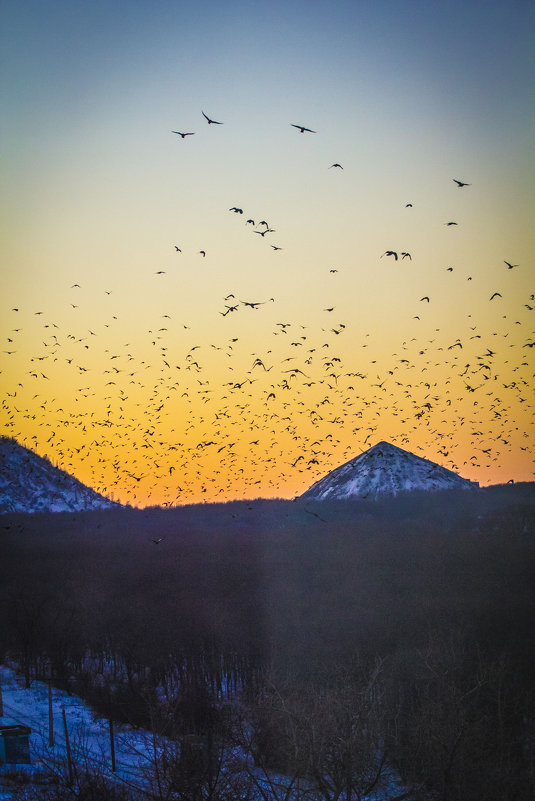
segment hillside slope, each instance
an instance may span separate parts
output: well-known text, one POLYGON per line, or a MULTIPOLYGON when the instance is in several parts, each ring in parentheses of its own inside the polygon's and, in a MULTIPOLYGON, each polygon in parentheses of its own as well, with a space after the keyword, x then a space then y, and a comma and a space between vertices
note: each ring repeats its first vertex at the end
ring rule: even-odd
POLYGON ((332 500, 350 498, 373 498, 384 495, 396 495, 401 492, 419 490, 430 491, 465 488, 476 488, 478 485, 431 461, 415 455, 389 443, 382 441, 348 462, 332 471, 309 488, 301 497, 308 500, 332 500))
POLYGON ((0 514, 11 512, 21 512, 30 513, 46 511, 58 512, 67 511, 86 511, 112 508, 118 505, 102 496, 62 470, 53 466, 48 459, 41 457, 10 438, 2 437, 0 441, 0 514))

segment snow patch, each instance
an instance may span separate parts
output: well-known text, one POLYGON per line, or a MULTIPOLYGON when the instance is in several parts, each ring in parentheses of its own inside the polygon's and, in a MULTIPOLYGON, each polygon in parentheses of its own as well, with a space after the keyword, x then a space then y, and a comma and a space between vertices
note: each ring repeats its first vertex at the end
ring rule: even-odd
POLYGON ((385 495, 396 495, 401 492, 446 490, 463 488, 468 489, 477 487, 478 485, 431 461, 413 454, 389 443, 382 441, 348 462, 332 471, 309 488, 301 497, 308 500, 332 500, 352 498, 374 498, 385 495))
POLYGON ((18 444, 14 439, 3 437, 0 440, 0 514, 12 512, 32 513, 39 512, 70 512, 89 511, 112 508, 118 505, 86 486, 64 471, 52 465, 49 460, 18 444))

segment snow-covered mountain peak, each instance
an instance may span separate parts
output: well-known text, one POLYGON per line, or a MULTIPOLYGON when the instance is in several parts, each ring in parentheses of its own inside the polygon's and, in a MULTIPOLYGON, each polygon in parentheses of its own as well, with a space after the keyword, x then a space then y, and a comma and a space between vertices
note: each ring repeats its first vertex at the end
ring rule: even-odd
POLYGON ((64 511, 85 511, 111 508, 117 505, 55 466, 47 459, 40 456, 8 437, 0 437, 0 513, 16 512, 31 513, 45 511, 59 512, 64 511))
POLYGON ((432 491, 448 489, 473 488, 478 485, 431 461, 413 454, 385 441, 381 441, 345 464, 335 469, 310 487, 301 497, 311 500, 317 500, 376 497, 383 495, 395 495, 399 493, 417 490, 432 491))

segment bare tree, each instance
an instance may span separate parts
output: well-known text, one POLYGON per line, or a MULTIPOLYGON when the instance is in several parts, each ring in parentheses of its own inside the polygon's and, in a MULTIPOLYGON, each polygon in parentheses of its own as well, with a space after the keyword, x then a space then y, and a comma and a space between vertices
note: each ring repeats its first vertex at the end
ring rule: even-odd
POLYGON ((517 689, 514 674, 503 658, 484 658, 476 647, 469 649, 458 632, 443 640, 434 637, 426 647, 406 655, 404 665, 391 675, 399 701, 397 713, 392 716, 389 737, 391 751, 396 754, 396 763, 407 784, 413 788, 415 798, 442 801, 527 801, 535 796, 533 761, 535 739, 533 721, 533 695, 517 689))
POLYGON ((350 667, 340 667, 326 679, 307 683, 285 682, 268 684, 247 716, 250 727, 242 742, 249 759, 248 770, 264 800, 286 801, 309 798, 321 798, 327 801, 337 801, 341 798, 359 801, 386 784, 390 774, 384 740, 384 716, 383 663, 379 661, 371 665, 355 664, 350 667))

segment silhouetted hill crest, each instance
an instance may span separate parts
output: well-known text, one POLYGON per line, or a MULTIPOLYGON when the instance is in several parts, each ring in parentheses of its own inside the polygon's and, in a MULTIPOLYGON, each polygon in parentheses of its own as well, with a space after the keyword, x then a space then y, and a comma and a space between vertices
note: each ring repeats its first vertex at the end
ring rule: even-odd
POLYGON ((33 513, 38 512, 73 512, 112 509, 118 505, 85 485, 64 471, 54 466, 47 457, 42 457, 8 437, 0 437, 0 514, 11 512, 33 513))
POLYGON ((480 486, 431 461, 404 450, 386 441, 381 441, 375 445, 329 473, 310 487, 300 498, 308 500, 330 500, 352 498, 376 498, 382 496, 397 495, 402 492, 447 490, 456 489, 472 489, 480 486))

